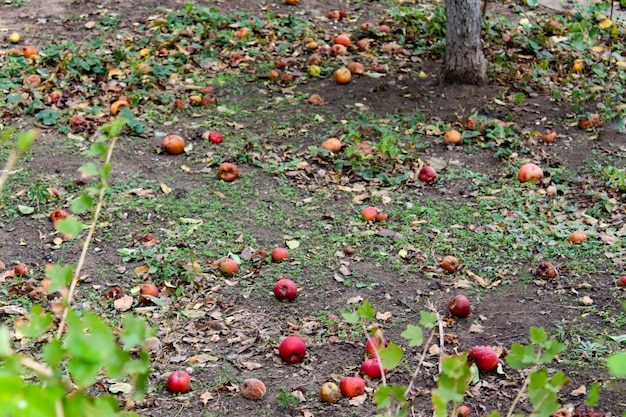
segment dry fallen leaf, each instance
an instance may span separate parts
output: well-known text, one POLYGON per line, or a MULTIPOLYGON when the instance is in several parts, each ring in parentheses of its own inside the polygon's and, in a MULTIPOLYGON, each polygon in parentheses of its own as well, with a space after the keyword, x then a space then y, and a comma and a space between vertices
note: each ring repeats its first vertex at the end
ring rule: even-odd
POLYGON ((202 402, 205 406, 207 405, 208 401, 215 399, 215 397, 213 393, 209 391, 207 391, 202 394, 201 394, 200 398, 202 402))
POLYGON ((114 308, 119 311, 123 312, 128 310, 131 308, 133 301, 133 297, 132 297, 128 295, 124 295, 124 296, 114 301, 114 308))
POLYGON ((241 364, 249 370, 253 370, 261 368, 262 366, 261 364, 256 362, 242 361, 241 364))
POLYGON ((357 296, 350 298, 347 300, 347 304, 355 304, 359 303, 364 300, 363 299, 361 296, 357 296))
POLYGON ((353 406, 360 406, 364 403, 367 398, 367 393, 363 393, 362 395, 354 397, 349 400, 349 404, 353 406))
POLYGON ((587 392, 586 387, 583 385, 580 386, 572 391, 571 391, 570 395, 576 397, 583 395, 585 395, 587 392))

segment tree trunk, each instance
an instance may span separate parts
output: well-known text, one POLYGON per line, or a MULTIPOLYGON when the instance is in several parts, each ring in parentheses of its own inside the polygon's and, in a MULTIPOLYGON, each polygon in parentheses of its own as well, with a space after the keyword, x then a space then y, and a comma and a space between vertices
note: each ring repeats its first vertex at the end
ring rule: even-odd
POLYGON ((481 0, 445 0, 447 25, 446 26, 446 46, 444 76, 444 80, 449 83, 466 84, 483 84, 487 82, 485 58, 482 51, 481 34, 482 23, 481 0))

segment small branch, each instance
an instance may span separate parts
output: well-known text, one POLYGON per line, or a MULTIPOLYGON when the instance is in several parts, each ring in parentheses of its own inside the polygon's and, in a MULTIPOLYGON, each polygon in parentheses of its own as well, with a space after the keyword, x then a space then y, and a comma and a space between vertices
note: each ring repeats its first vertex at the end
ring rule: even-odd
POLYGON ((439 333, 440 354, 439 355, 439 364, 438 369, 440 375, 442 372, 442 363, 444 351, 444 342, 443 323, 439 314, 436 310, 435 312, 438 323, 439 333))
POLYGON ((430 336, 424 345, 420 360, 413 374, 410 382, 408 386, 405 391, 405 398, 407 398, 413 386, 419 372, 423 364, 426 354, 428 347, 434 336, 435 332, 432 331, 430 336))
POLYGON ((32 370, 41 376, 46 378, 50 378, 54 375, 52 369, 45 365, 40 363, 29 357, 23 357, 19 360, 21 365, 32 370))
MULTIPOLYGON (((106 192, 108 183, 106 177, 101 178, 102 186, 98 195, 98 199, 92 217, 92 222, 84 242, 78 263, 71 282, 67 296, 66 303, 56 336, 57 340, 61 338, 65 330, 68 315, 70 310, 77 284, 78 284, 82 269, 86 261, 87 253, 97 227, 99 215, 102 209, 104 197, 106 192)), ((107 165, 110 163, 115 145, 117 140, 117 135, 110 140, 104 164, 107 165)))
POLYGON ((15 166, 17 162, 18 158, 18 154, 16 150, 13 150, 9 155, 5 164, 5 168, 1 171, 0 180, 0 194, 1 194, 5 184, 11 172, 15 166))

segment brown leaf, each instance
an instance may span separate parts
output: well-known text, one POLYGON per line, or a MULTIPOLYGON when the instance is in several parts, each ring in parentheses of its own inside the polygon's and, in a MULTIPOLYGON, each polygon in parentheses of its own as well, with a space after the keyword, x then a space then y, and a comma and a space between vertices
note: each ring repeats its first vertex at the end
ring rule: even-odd
POLYGON ((354 397, 349 400, 349 404, 352 406, 360 406, 364 403, 367 398, 367 393, 363 393, 362 395, 354 397))
POLYGON ((361 296, 356 296, 347 300, 347 304, 355 304, 359 303, 364 300, 363 299, 361 296))
POLYGON ((114 308, 119 311, 123 312, 128 310, 131 308, 133 301, 133 297, 132 297, 128 295, 124 295, 123 297, 119 298, 114 301, 114 308))
POLYGON ((209 391, 207 391, 200 395, 200 398, 202 402, 205 406, 207 405, 208 401, 215 399, 215 395, 211 392, 209 391))
POLYGON ((253 370, 257 369, 262 368, 262 366, 261 364, 256 362, 242 361, 241 364, 249 370, 253 370))

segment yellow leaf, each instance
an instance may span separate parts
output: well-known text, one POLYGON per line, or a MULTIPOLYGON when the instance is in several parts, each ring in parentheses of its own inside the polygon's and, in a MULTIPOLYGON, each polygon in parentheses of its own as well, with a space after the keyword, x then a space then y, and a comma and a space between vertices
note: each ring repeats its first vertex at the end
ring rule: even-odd
POLYGON ((612 24, 612 22, 610 18, 607 18, 600 22, 598 26, 602 29, 606 29, 610 27, 612 24))
POLYGON ((168 194, 171 193, 172 189, 170 187, 163 183, 160 183, 160 187, 162 191, 164 194, 168 194))

